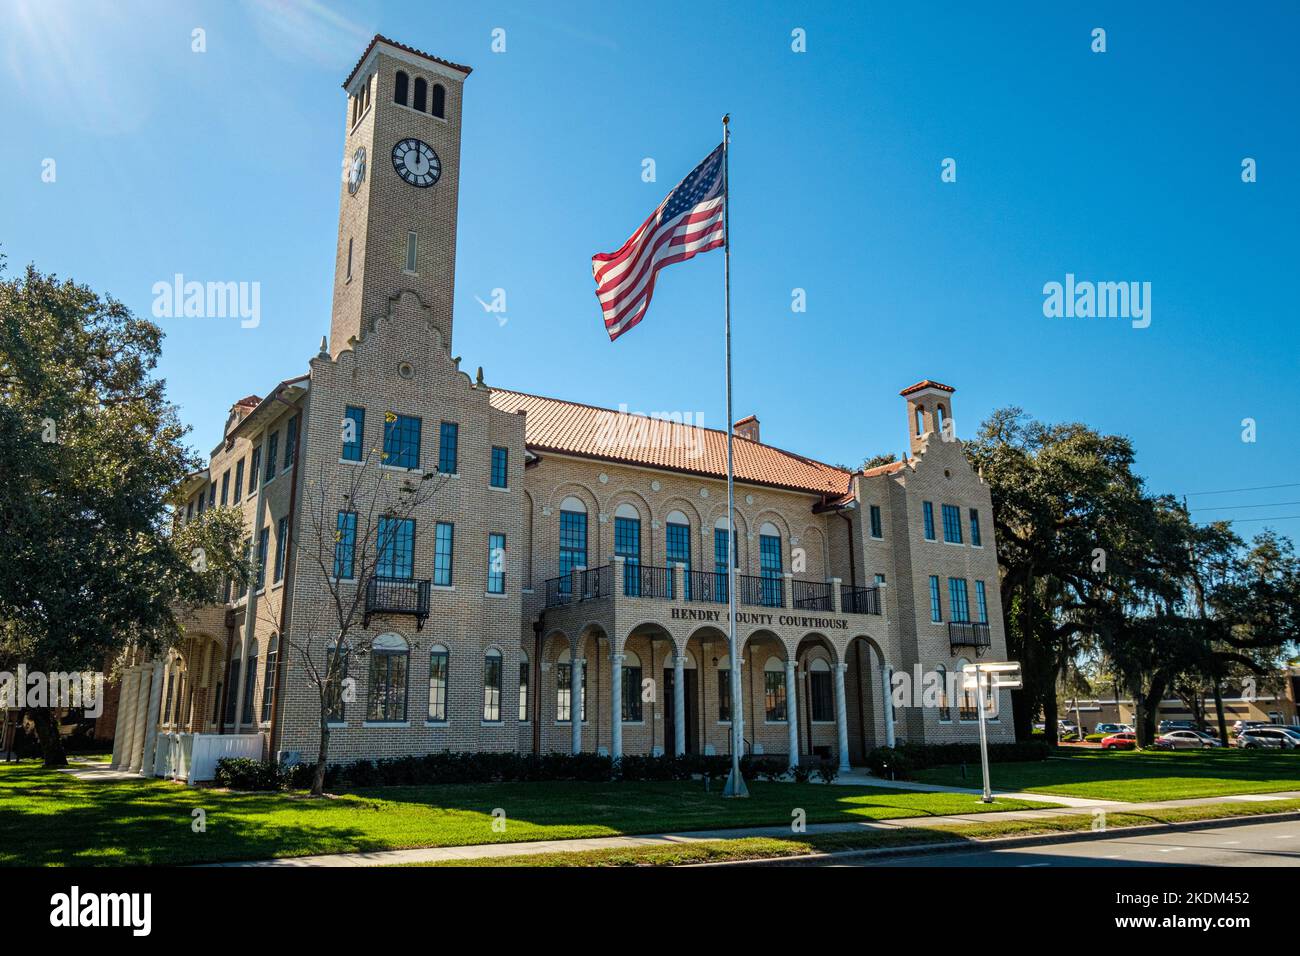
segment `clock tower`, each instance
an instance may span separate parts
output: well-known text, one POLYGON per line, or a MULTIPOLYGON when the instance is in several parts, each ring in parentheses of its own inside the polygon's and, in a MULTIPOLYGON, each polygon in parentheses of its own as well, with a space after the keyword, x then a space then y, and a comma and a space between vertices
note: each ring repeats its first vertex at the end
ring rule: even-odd
POLYGON ((416 293, 427 307, 445 348, 449 349, 452 322, 460 152, 462 86, 471 69, 376 35, 343 85, 348 94, 336 264, 329 350, 335 356, 377 317, 386 313, 389 300, 406 289, 416 293))

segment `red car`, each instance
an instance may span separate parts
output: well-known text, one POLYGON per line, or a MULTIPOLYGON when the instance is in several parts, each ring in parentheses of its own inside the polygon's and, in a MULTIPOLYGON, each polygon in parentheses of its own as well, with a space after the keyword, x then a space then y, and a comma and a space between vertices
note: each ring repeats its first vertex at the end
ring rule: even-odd
POLYGON ((1136 734, 1132 732, 1121 732, 1105 737, 1101 742, 1102 749, 1135 749, 1137 745, 1136 742, 1136 734))

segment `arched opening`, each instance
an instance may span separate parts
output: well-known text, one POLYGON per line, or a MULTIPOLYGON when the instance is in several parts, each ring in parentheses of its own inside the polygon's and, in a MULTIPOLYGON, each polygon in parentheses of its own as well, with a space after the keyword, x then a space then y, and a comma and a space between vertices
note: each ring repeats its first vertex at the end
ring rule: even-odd
POLYGON ((641 521, 640 514, 632 504, 626 502, 619 505, 615 511, 614 522, 614 555, 624 559, 624 592, 626 596, 636 597, 640 595, 641 535, 641 521))
POLYGON ((483 706, 482 719, 486 722, 501 722, 501 701, 503 656, 497 648, 490 648, 484 653, 483 688, 483 706))
POLYGON ((442 723, 447 721, 449 665, 449 650, 444 644, 436 643, 430 647, 428 682, 428 698, 427 721, 442 723))
POLYGON ((407 106, 408 94, 409 79, 407 74, 403 71, 398 70, 395 75, 394 88, 394 102, 400 105, 407 106))
MULTIPOLYGON (((689 519, 681 510, 673 510, 667 516, 665 522, 665 558, 667 567, 671 569, 678 564, 683 565, 684 597, 689 601, 691 590, 690 580, 691 560, 691 532, 689 519)), ((674 578, 671 574, 669 580, 669 599, 673 597, 671 589, 674 578)))
POLYGON ((936 429, 942 437, 944 431, 945 415, 945 410, 942 404, 936 406, 935 414, 936 416, 936 429))
POLYGON ((588 536, 587 510, 584 501, 574 496, 569 496, 562 501, 560 510, 559 545, 559 571, 561 578, 559 583, 560 593, 569 595, 572 585, 571 572, 577 568, 584 568, 588 566, 587 550, 588 536))
POLYGON ((369 691, 366 720, 370 722, 402 722, 406 720, 408 662, 409 658, 409 646, 404 638, 394 633, 387 633, 375 638, 370 648, 369 691))
POLYGON ((918 437, 924 434, 924 407, 918 404, 915 408, 915 433, 918 437))
POLYGON ((271 721, 276 685, 276 681, 279 651, 279 636, 273 633, 269 641, 264 667, 261 715, 260 719, 263 724, 271 721))
POLYGON ((431 102, 430 111, 433 116, 440 118, 444 118, 445 114, 445 103, 446 91, 442 84, 434 84, 431 93, 431 102))
POLYGON ((414 82, 413 108, 423 113, 426 109, 427 93, 427 81, 422 77, 417 77, 414 82))
POLYGON ((772 522, 765 522, 761 525, 759 541, 760 573, 762 581, 761 599, 764 606, 777 607, 782 605, 783 580, 783 568, 780 530, 772 522))
POLYGON ((622 720, 626 723, 641 723, 644 719, 644 702, 642 698, 643 667, 639 655, 631 650, 625 650, 623 656, 621 679, 622 696, 621 707, 622 720))

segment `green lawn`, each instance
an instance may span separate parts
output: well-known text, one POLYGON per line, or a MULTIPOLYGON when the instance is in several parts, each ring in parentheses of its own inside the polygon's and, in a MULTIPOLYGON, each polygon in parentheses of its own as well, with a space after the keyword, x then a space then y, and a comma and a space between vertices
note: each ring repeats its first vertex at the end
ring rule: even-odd
POLYGON ((110 865, 177 864, 428 846, 447 846, 790 823, 794 809, 803 808, 808 822, 840 822, 1054 806, 1050 803, 1001 800, 987 807, 969 795, 921 793, 817 784, 753 783, 748 801, 730 801, 691 782, 622 784, 550 783, 381 788, 316 801, 293 795, 238 794, 185 787, 160 781, 84 782, 29 762, 0 766, 0 865, 110 865), (206 833, 191 832, 192 810, 206 811, 206 833), (493 809, 505 810, 505 832, 493 832, 493 809))
MULTIPOLYGON (((1140 802, 1300 789, 1300 752, 1219 750, 1209 751, 1152 752, 1087 750, 1068 752, 1041 762, 992 764, 991 777, 994 789, 1140 802)), ((971 787, 978 786, 979 767, 971 766, 963 780, 960 767, 943 767, 915 773, 919 782, 971 787)))

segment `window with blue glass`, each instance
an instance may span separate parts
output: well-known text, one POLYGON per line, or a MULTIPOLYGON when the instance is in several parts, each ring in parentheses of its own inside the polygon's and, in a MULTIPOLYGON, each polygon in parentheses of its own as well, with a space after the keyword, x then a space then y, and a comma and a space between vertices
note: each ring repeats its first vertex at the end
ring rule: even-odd
POLYGON ((587 566, 587 514, 582 511, 562 509, 560 513, 559 570, 561 577, 559 584, 560 593, 570 594, 572 581, 571 574, 573 569, 587 566))
POLYGON ((395 467, 415 469, 419 467, 421 431, 421 421, 418 417, 398 415, 390 412, 385 415, 383 454, 383 464, 395 467))
POLYGON ((492 487, 503 488, 508 487, 508 447, 493 446, 491 452, 491 466, 490 483, 492 487))
MULTIPOLYGON (((666 534, 666 544, 665 555, 668 566, 671 570, 676 564, 684 565, 683 575, 685 599, 690 599, 690 581, 691 553, 690 528, 688 524, 675 522, 665 524, 666 534)), ((674 578, 670 576, 668 580, 669 590, 668 595, 670 599, 674 596, 672 592, 674 578)))
POLYGON ((277 432, 269 436, 267 447, 266 467, 265 472, 264 483, 269 482, 274 478, 277 472, 277 462, 279 433, 277 432))
POLYGON ((923 516, 924 536, 926 540, 935 540, 935 534, 934 515, 932 502, 928 501, 923 501, 923 516))
POLYGON ((930 605, 931 613, 931 621, 937 623, 942 621, 942 616, 939 577, 931 575, 929 579, 930 605))
POLYGON ((256 585, 258 590, 263 590, 265 583, 265 574, 269 543, 269 528, 264 527, 258 532, 256 575, 256 585))
POLYGON ((261 451, 260 445, 253 448, 251 458, 249 473, 249 485, 248 492, 251 496, 256 489, 258 485, 260 473, 261 451))
POLYGON ((343 580, 350 579, 354 576, 354 563, 357 516, 355 512, 341 511, 337 514, 335 544, 334 567, 333 577, 343 580))
POLYGON ((883 529, 881 509, 878 505, 869 505, 869 511, 870 533, 871 537, 879 539, 883 537, 883 529))
POLYGON ((451 587, 453 579, 453 564, 454 526, 447 522, 438 522, 435 530, 434 585, 444 587, 451 587))
POLYGON ((487 587, 488 593, 501 594, 505 592, 505 560, 506 538, 504 534, 490 533, 488 537, 488 566, 487 587))
POLYGON ((967 592, 967 583, 965 579, 955 578, 948 578, 949 592, 950 616, 953 621, 959 623, 969 623, 969 608, 967 592))
POLYGON ((986 593, 985 582, 981 580, 977 580, 975 584, 977 608, 977 622, 983 624, 988 624, 987 600, 986 593))
POLYGON ((760 572, 762 579, 762 601, 765 606, 782 606, 782 570, 781 541, 779 535, 760 534, 760 572))
POLYGON ((624 559, 624 585, 625 595, 635 597, 640 595, 640 576, 639 572, 641 548, 640 543, 641 522, 639 518, 615 516, 615 527, 614 554, 624 559))
POLYGON ((969 511, 970 533, 970 539, 972 546, 978 547, 982 545, 980 526, 979 513, 977 509, 971 508, 969 511))
POLYGON ((458 435, 458 427, 457 423, 443 421, 440 425, 438 471, 443 474, 457 474, 458 435))
POLYGON ((945 542, 959 544, 963 542, 961 517, 959 507, 954 505, 942 504, 942 515, 944 538, 945 542))
POLYGON ((376 570, 377 577, 396 579, 410 579, 413 575, 413 554, 415 522, 411 519, 381 518, 378 524, 376 570))
POLYGON ((286 438, 283 464, 282 469, 286 470, 291 467, 295 454, 298 435, 298 417, 295 415, 289 419, 286 429, 286 438))
POLYGON ((241 457, 236 466, 236 473, 233 497, 233 501, 236 505, 243 499, 243 486, 245 466, 245 460, 241 457))
MULTIPOLYGON (((713 591, 707 597, 719 603, 728 601, 729 577, 727 563, 728 539, 726 529, 715 527, 714 534, 714 568, 713 591)), ((734 531, 731 537, 731 548, 732 564, 735 568, 739 568, 738 544, 734 531)))
POLYGON ((285 566, 287 554, 288 532, 288 517, 281 517, 277 523, 276 530, 276 552, 273 579, 277 583, 283 580, 285 566))
POLYGON ((363 461, 363 442, 365 415, 365 409, 360 407, 348 406, 345 411, 342 423, 342 446, 341 459, 348 461, 363 461))

